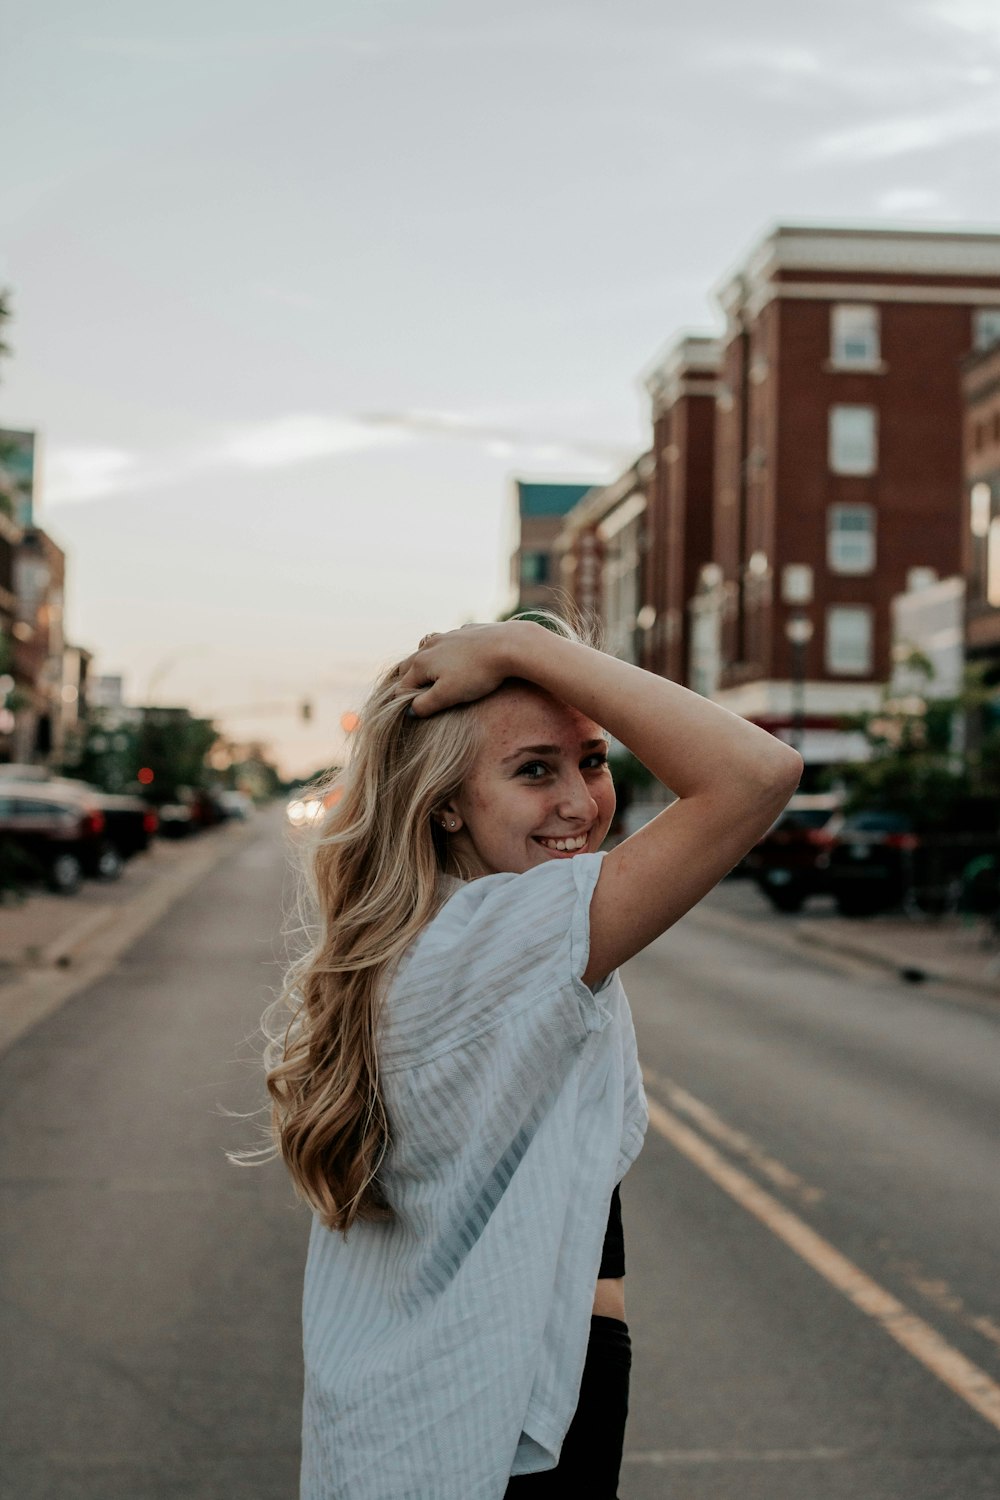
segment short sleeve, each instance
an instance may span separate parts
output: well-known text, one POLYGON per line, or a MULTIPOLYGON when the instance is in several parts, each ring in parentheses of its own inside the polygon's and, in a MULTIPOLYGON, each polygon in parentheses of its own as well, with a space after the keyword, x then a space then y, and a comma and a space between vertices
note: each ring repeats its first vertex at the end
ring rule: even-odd
POLYGON ((610 983, 610 975, 593 991, 583 981, 590 950, 589 908, 605 855, 584 853, 570 859, 552 860, 520 874, 500 874, 465 883, 459 887, 416 941, 399 970, 388 997, 382 1053, 383 1066, 403 1065, 444 1053, 534 1008, 562 1032, 563 1040, 581 1044, 590 1032, 604 1029, 613 1017, 600 998, 610 983))

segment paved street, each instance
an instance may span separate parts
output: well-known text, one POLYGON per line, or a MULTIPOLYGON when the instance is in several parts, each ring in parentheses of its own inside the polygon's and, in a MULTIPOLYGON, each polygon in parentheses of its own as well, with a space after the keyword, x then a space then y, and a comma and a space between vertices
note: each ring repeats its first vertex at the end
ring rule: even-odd
MULTIPOLYGON (((631 965, 626 975, 650 1097, 778 1201, 996 1382, 1000 1377, 998 1130, 1000 1119, 1000 1009, 931 987, 915 989, 887 975, 769 950, 713 929, 697 910, 631 965)), ((687 1500, 976 1500, 1000 1493, 1000 1388, 991 1400, 995 1426, 978 1412, 660 1134, 654 1125, 622 1192, 628 1263, 628 1311, 636 1361, 622 1500, 680 1496, 687 1500)), ((730 909, 734 897, 725 887, 707 901, 730 909)))
MULTIPOLYGON (((1000 1288, 996 1271, 1000 1006, 930 985, 917 987, 817 952, 783 952, 711 924, 712 909, 733 910, 725 887, 633 964, 626 975, 653 1114, 645 1149, 622 1187, 634 1368, 621 1500, 994 1500, 1000 1485, 1000 1288)), ((279 1165, 238 1171, 221 1154, 249 1138, 252 1126, 223 1115, 261 1097, 251 1035, 279 970, 278 908, 284 879, 277 807, 101 977, 17 1040, 0 1061, 0 1267, 5 1365, 0 1495, 10 1500, 295 1500, 300 1392, 299 1293, 307 1224, 279 1165)))

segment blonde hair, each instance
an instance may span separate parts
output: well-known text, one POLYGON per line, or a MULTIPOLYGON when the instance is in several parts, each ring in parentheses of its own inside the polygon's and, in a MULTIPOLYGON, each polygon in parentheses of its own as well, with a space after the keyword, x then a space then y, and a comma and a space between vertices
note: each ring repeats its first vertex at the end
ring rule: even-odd
MULTIPOLYGON (((269 1148, 227 1155, 240 1166, 283 1155, 297 1194, 316 1211, 324 1225, 345 1235, 355 1219, 378 1221, 395 1217, 379 1182, 378 1171, 391 1144, 391 1128, 379 1083, 377 1039, 382 1005, 395 965, 444 900, 442 873, 471 878, 434 815, 460 790, 481 744, 480 700, 419 719, 404 712, 419 690, 398 694, 398 666, 380 676, 361 712, 346 773, 330 773, 312 789, 331 806, 318 830, 306 840, 306 857, 299 871, 298 904, 306 897, 316 916, 300 925, 312 938, 306 951, 289 963, 279 995, 264 1012, 266 1086, 270 1097, 269 1148), (291 1009, 291 1019, 279 1026, 281 1014, 291 1009)), ((571 639, 591 632, 545 611, 532 611, 529 617, 571 639)))

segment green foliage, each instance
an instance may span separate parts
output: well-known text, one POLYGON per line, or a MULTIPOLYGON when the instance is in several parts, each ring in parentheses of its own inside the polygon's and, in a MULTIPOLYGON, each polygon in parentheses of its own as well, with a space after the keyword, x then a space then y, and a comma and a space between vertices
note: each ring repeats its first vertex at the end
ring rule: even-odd
MULTIPOLYGON (((10 304, 10 291, 5 289, 0 292, 0 334, 12 315, 10 304)), ((0 335, 0 357, 8 356, 13 352, 0 335)))
POLYGON ((0 837, 0 898, 10 896, 18 899, 24 897, 41 873, 36 861, 13 839, 0 837))
POLYGON ((656 779, 635 755, 624 747, 609 752, 609 764, 616 789, 620 795, 625 788, 631 794, 647 790, 656 784, 656 779))
POLYGON ((206 756, 218 737, 213 722, 188 715, 183 709, 146 709, 138 722, 122 722, 113 711, 92 710, 82 738, 70 751, 62 768, 65 774, 91 782, 109 792, 136 791, 139 770, 146 767, 153 772, 153 782, 141 788, 142 795, 156 805, 176 800, 178 786, 204 789, 217 779, 206 764, 206 756))
POLYGON ((980 662, 967 665, 961 690, 951 697, 927 698, 926 689, 935 672, 931 663, 921 652, 912 651, 903 665, 917 678, 924 691, 895 696, 886 688, 879 709, 841 718, 841 728, 863 733, 872 754, 867 762, 842 763, 829 769, 823 779, 827 786, 839 783, 847 789, 847 812, 873 806, 910 816, 918 827, 930 830, 959 827, 975 806, 978 818, 1000 816, 1000 716, 997 712, 997 689, 986 680, 990 670, 980 662))

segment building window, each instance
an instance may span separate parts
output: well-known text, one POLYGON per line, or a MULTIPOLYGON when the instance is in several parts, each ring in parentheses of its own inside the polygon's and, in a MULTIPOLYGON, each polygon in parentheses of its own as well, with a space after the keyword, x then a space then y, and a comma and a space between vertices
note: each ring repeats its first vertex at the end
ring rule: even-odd
POLYGON ((831 311, 831 363, 838 368, 876 368, 880 361, 879 317, 878 307, 870 304, 835 304, 831 311))
POLYGON ((787 604, 806 604, 812 602, 813 594, 813 571, 811 566, 804 564, 788 564, 782 569, 781 580, 781 601, 787 604))
POLYGON ((521 583, 527 585, 538 585, 547 583, 549 579, 549 554, 543 551, 528 551, 521 554, 520 571, 521 583))
POLYGON ((938 581, 938 573, 935 568, 928 566, 917 566, 908 569, 906 575, 906 591, 911 593, 920 591, 931 586, 938 581))
POLYGON ((869 475, 875 473, 877 466, 876 414, 875 407, 859 405, 834 405, 829 411, 829 467, 833 473, 847 475, 869 475))
POLYGON ((974 537, 985 537, 989 530, 991 515, 991 493, 989 485, 984 482, 978 482, 972 486, 970 494, 970 528, 974 537))
POLYGON ((866 606, 832 606, 826 612, 826 668, 832 674, 871 675, 872 664, 873 610, 866 606))
POLYGON ((868 574, 874 570, 876 548, 874 507, 866 504, 835 504, 828 507, 827 545, 827 565, 831 572, 842 574, 868 574))
POLYGON ((1000 607, 1000 516, 991 521, 988 532, 987 553, 987 601, 991 606, 1000 607))
POLYGON ((1000 307, 978 308, 973 313, 973 347, 977 350, 983 350, 1000 341, 1000 307))

